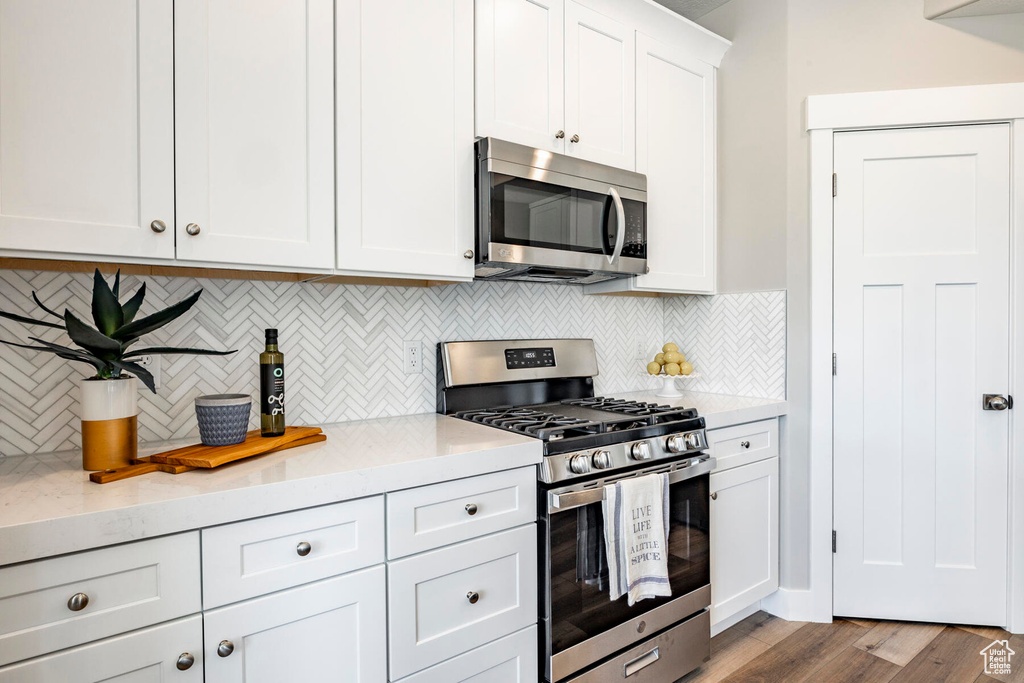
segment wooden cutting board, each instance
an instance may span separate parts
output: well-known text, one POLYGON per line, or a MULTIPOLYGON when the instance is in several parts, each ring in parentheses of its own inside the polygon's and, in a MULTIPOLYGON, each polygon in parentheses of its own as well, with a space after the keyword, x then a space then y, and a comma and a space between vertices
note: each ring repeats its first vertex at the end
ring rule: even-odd
POLYGON ((135 460, 132 465, 120 468, 90 473, 90 480, 96 483, 107 483, 157 471, 176 474, 201 468, 206 469, 249 457, 325 441, 326 437, 319 428, 287 427, 284 436, 263 438, 258 430, 249 433, 245 442, 233 446, 217 447, 210 447, 198 444, 135 460), (166 459, 183 460, 206 463, 217 462, 217 464, 195 465, 165 462, 166 459))

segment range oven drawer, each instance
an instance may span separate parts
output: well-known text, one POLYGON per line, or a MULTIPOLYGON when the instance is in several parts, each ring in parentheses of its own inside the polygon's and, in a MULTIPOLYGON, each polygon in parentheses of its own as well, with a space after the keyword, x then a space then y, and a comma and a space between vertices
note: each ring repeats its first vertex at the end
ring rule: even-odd
POLYGON ((710 659, 710 612, 704 611, 644 642, 591 670, 570 679, 565 683, 608 683, 621 680, 631 683, 660 683, 677 680, 710 659))

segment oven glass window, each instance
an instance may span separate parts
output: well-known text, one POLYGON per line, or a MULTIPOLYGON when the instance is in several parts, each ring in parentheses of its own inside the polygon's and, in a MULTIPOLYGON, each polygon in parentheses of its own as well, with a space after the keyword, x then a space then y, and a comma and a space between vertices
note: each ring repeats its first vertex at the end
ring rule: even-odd
POLYGON ((709 583, 709 508, 708 475, 671 485, 670 490, 670 521, 668 570, 673 595, 640 601, 628 608, 626 595, 613 602, 609 598, 607 561, 604 546, 604 522, 600 503, 550 514, 550 572, 548 577, 550 592, 549 628, 553 655, 680 597, 709 583))

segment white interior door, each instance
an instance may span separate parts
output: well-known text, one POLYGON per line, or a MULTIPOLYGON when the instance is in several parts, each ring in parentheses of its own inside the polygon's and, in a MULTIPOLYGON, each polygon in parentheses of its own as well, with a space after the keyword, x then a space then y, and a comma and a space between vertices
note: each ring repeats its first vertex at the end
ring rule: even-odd
POLYGON ((177 224, 177 258, 183 260, 324 269, 334 266, 334 6, 332 0, 176 0, 174 9, 177 224))
POLYGON ((103 256, 174 258, 173 4, 171 0, 96 0, 0 0, 0 248, 103 256))
POLYGON ((636 91, 635 60, 635 34, 634 30, 576 2, 567 0, 565 7, 565 117, 566 153, 589 160, 631 170, 635 169, 636 91))
POLYGON ((1006 620, 1008 414, 982 410, 982 394, 1007 394, 1009 377, 1009 270, 1010 138, 1007 124, 841 133, 834 138, 837 191, 834 207, 834 328, 837 369, 834 384, 834 520, 837 538, 834 566, 834 614, 889 619, 1004 625, 1006 620))

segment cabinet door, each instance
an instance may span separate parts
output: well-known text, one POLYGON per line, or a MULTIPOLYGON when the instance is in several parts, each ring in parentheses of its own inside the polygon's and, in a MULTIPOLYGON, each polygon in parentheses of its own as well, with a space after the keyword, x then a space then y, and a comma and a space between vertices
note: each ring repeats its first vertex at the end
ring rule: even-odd
POLYGON ((476 0, 475 38, 476 42, 476 136, 493 137, 559 153, 563 152, 565 143, 563 57, 563 0, 476 0))
POLYGON ((175 80, 177 224, 177 257, 184 260, 286 267, 332 268, 334 260, 333 3, 329 0, 175 0, 175 80))
POLYGON ((384 3, 377 0, 339 0, 337 25, 338 235, 338 268, 342 270, 417 277, 470 279, 473 275, 474 221, 474 152, 472 127, 473 49, 473 0, 396 0, 384 3))
POLYGON ((202 624, 201 616, 196 616, 137 631, 8 666, 0 669, 0 683, 96 683, 114 681, 121 683, 203 683, 202 624))
POLYGON ((368 683, 384 683, 386 677, 385 568, 381 565, 364 570, 203 613, 207 681, 214 683, 278 683, 282 681, 368 683))
POLYGON ((103 0, 89 3, 76 0, 0 0, 0 249, 92 255, 173 258, 174 250, 173 4, 171 0, 103 0))
POLYGON ((778 486, 778 457, 710 475, 711 503, 711 547, 712 623, 718 623, 774 592, 778 587, 778 521, 779 509, 778 486))
POLYGON ((636 94, 634 30, 590 9, 568 0, 565 9, 565 68, 566 150, 568 154, 597 162, 631 170, 635 169, 636 127, 635 98, 636 94))
POLYGON ((712 292, 715 288, 716 241, 715 236, 715 71, 713 67, 690 57, 680 49, 661 44, 642 34, 638 34, 636 80, 637 106, 637 171, 648 176, 648 264, 651 273, 637 277, 636 289, 672 292, 712 292))

